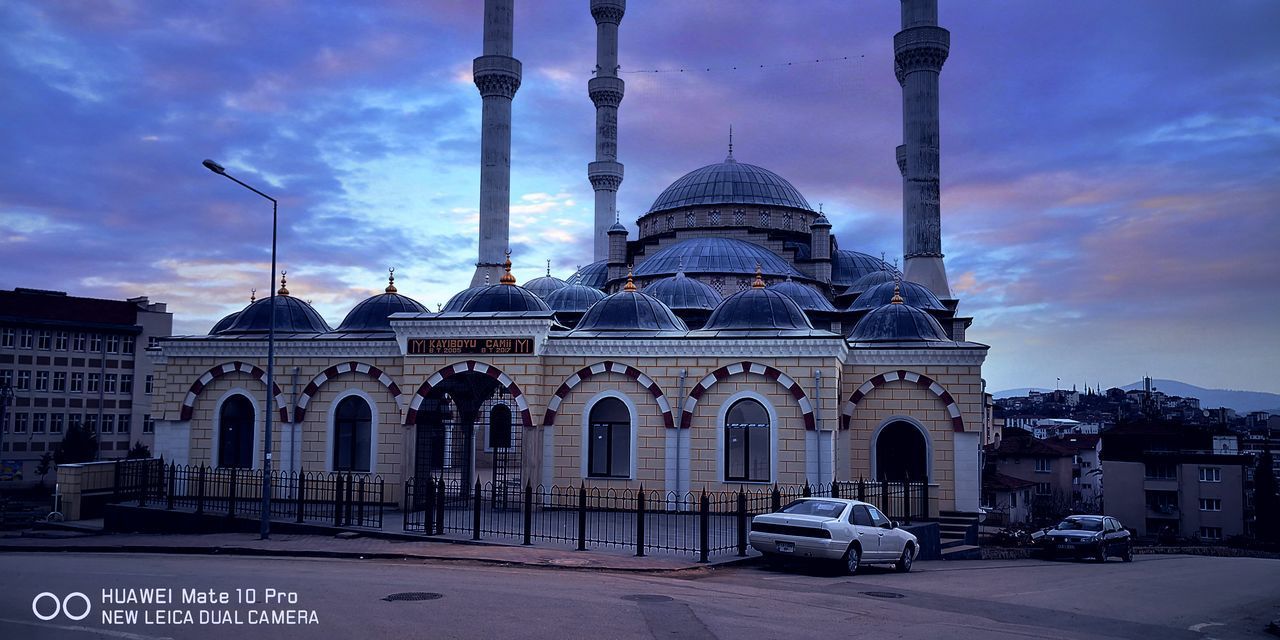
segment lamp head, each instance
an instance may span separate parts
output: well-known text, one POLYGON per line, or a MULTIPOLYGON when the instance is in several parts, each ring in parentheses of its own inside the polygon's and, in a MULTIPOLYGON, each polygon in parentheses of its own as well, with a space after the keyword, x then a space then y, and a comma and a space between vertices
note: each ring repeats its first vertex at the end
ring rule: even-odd
POLYGON ((211 159, 205 159, 202 163, 204 166, 213 172, 219 174, 225 174, 225 167, 216 162, 211 159))

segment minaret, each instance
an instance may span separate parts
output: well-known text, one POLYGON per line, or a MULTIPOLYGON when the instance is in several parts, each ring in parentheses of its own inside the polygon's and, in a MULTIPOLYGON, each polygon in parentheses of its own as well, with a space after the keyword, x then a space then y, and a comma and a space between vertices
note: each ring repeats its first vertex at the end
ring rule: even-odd
POLYGON ((504 255, 508 248, 509 234, 511 121, 512 100, 521 83, 521 63, 513 57, 513 0, 484 0, 483 55, 473 61, 473 79, 483 99, 482 111, 479 242, 478 259, 471 286, 478 286, 486 281, 486 277, 496 280, 501 274, 504 255))
POLYGON ((626 0, 590 0, 591 14, 597 25, 597 63, 594 77, 588 81, 588 93, 596 108, 596 158, 588 166, 588 177, 595 192, 594 235, 594 261, 607 260, 609 256, 609 240, 608 231, 617 219, 616 210, 617 191, 623 179, 623 165, 617 161, 617 114, 624 92, 624 81, 618 77, 618 35, 619 25, 625 11, 626 0))
POLYGON ((902 29, 894 38, 896 76, 903 90, 903 145, 898 148, 898 164, 903 177, 904 278, 927 287, 941 299, 951 299, 941 248, 939 172, 939 73, 949 53, 949 32, 937 26, 937 0, 901 0, 902 29))

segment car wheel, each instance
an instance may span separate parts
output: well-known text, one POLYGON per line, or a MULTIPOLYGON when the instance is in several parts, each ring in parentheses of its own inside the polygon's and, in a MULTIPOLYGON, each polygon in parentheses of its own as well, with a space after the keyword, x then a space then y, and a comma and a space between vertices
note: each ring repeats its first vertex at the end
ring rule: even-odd
POLYGON ((1126 544, 1121 557, 1123 562, 1133 562, 1132 552, 1132 548, 1131 544, 1126 544))
POLYGON ((855 546, 851 545, 842 559, 842 566, 841 568, 846 575, 855 575, 860 565, 860 559, 861 551, 855 546))
POLYGON ((1095 555, 1095 560, 1100 563, 1105 563, 1107 555, 1106 550, 1106 544, 1100 544, 1097 549, 1095 555))
POLYGON ((914 557, 913 548, 910 544, 905 546, 902 554, 895 566, 896 571, 900 573, 908 573, 911 569, 914 557))

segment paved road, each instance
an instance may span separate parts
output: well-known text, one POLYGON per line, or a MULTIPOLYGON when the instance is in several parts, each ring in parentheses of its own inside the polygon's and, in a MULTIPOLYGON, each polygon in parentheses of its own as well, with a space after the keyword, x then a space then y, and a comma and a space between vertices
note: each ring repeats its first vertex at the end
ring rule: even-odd
MULTIPOLYGON (((155 555, 151 554, 7 553, 0 555, 0 572, 6 583, 0 594, 0 638, 348 638, 733 638, 881 637, 902 638, 1210 638, 1263 637, 1266 621, 1280 616, 1280 561, 1172 556, 1139 556, 1133 564, 1020 561, 922 563, 908 576, 871 568, 850 579, 802 569, 776 571, 753 567, 729 568, 678 576, 553 570, 437 563, 155 555), (318 624, 289 626, 152 624, 104 625, 102 610, 129 610, 154 618, 158 610, 193 613, 231 611, 243 623, 252 622, 256 611, 313 610, 318 624), (229 592, 232 604, 102 605, 103 589, 171 588, 180 602, 183 588, 229 592), (94 604, 89 616, 77 622, 62 616, 43 623, 32 614, 32 599, 46 591, 62 596, 71 591, 85 592, 94 604), (298 594, 295 605, 262 603, 268 587, 298 594), (443 597, 426 601, 387 601, 382 598, 400 592, 431 592, 443 597), (235 604, 236 589, 256 589, 257 605, 235 604), (865 592, 898 593, 902 598, 874 598, 865 592)), ((41 600, 42 614, 53 613, 52 598, 41 600)), ((79 616, 84 604, 73 598, 72 613, 79 616)))

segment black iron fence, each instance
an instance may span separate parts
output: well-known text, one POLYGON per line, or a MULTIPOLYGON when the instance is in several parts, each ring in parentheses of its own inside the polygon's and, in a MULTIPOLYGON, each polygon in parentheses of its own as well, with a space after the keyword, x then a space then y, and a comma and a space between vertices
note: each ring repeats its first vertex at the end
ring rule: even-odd
MULTIPOLYGON (((157 459, 121 460, 115 464, 114 502, 134 502, 140 506, 193 511, 199 514, 217 514, 229 517, 261 517, 263 470, 167 464, 157 459)), ((384 480, 378 475, 330 472, 301 472, 273 471, 269 477, 271 489, 270 514, 273 519, 291 519, 297 523, 312 522, 351 527, 381 528, 387 499, 384 480)))
POLYGON ((746 555, 751 516, 777 511, 796 498, 810 496, 852 498, 875 504, 892 519, 908 523, 929 518, 929 482, 896 482, 862 481, 735 491, 678 493, 660 491, 526 485, 522 490, 503 485, 483 484, 466 485, 432 478, 405 483, 404 530, 429 535, 464 534, 475 540, 487 538, 514 538, 531 545, 535 540, 570 544, 581 550, 598 547, 633 548, 640 557, 651 551, 697 554, 703 562, 711 555, 731 553, 746 555))

